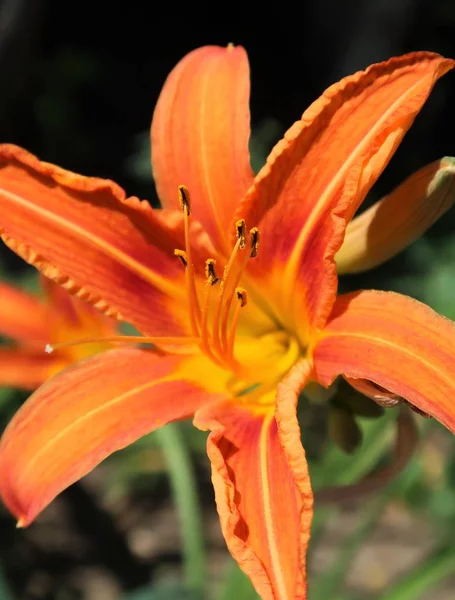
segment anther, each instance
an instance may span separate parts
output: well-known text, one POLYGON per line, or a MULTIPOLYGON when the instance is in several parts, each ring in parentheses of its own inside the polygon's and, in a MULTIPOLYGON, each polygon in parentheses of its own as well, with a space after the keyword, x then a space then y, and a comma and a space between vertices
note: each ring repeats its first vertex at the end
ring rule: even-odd
POLYGON ((187 267, 188 263, 187 259, 187 255, 185 251, 179 249, 175 249, 174 251, 174 255, 180 260, 184 267, 187 267))
POLYGON ((243 250, 245 248, 246 242, 246 224, 244 219, 240 219, 235 223, 236 229, 237 238, 240 242, 239 244, 239 248, 243 250))
POLYGON ((242 307, 246 306, 247 302, 247 291, 243 288, 238 287, 235 291, 237 297, 240 302, 240 306, 242 307))
POLYGON ((257 227, 255 227, 250 230, 250 233, 251 249, 250 256, 251 258, 255 258, 257 256, 260 243, 260 235, 259 231, 257 227))
POLYGON ((205 272, 207 280, 210 285, 215 285, 219 280, 219 279, 216 274, 215 268, 216 262, 214 259, 207 259, 206 261, 205 272))
POLYGON ((179 203, 182 210, 185 213, 189 216, 191 211, 190 210, 190 194, 188 188, 184 185, 178 185, 178 193, 179 203))

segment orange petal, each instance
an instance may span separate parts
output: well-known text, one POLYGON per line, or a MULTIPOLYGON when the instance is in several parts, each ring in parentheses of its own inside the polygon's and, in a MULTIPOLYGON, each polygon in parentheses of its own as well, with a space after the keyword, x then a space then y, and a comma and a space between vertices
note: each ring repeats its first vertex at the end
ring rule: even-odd
POLYGON ((42 276, 42 285, 46 292, 50 305, 52 326, 54 335, 48 342, 62 342, 69 341, 78 337, 99 337, 113 335, 119 325, 117 320, 108 317, 99 312, 95 307, 77 297, 71 295, 63 288, 51 280, 42 276))
POLYGON ((28 390, 34 390, 46 380, 50 375, 64 366, 58 357, 45 354, 43 345, 41 351, 25 350, 4 347, 0 347, 0 387, 10 387, 28 390))
POLYGON ((23 291, 16 287, 4 283, 0 283, 0 333, 5 336, 13 339, 25 345, 34 347, 44 350, 44 346, 49 341, 48 316, 47 306, 37 298, 23 291))
POLYGON ((429 95, 437 79, 454 66, 455 62, 432 53, 418 52, 389 60, 346 78, 329 88, 303 115, 301 120, 294 124, 272 151, 265 166, 236 213, 261 229, 261 247, 259 256, 252 265, 266 281, 282 322, 287 325, 300 321, 302 343, 308 342, 312 331, 323 326, 335 299, 337 281, 334 256, 342 244, 346 224, 388 162, 429 95))
POLYGON ((340 374, 355 379, 366 379, 394 394, 407 400, 425 413, 432 415, 455 433, 455 405, 453 401, 455 394, 455 324, 434 312, 429 307, 406 296, 389 292, 362 291, 340 296, 337 300, 326 327, 314 349, 314 374, 321 384, 328 385, 340 374))
POLYGON ((173 334, 181 335, 185 329, 182 319, 177 319, 176 310, 181 304, 181 299, 171 306, 169 295, 179 299, 183 292, 182 269, 172 252, 180 241, 165 228, 163 220, 157 218, 149 205, 134 198, 126 199, 123 190, 110 181, 79 176, 39 160, 24 150, 10 145, 0 145, 0 231, 5 242, 19 255, 70 291, 87 299, 108 314, 131 322, 144 333, 159 335, 173 334))
POLYGON ((194 50, 181 60, 166 80, 155 110, 151 130, 153 171, 159 196, 164 207, 178 207, 177 186, 184 183, 191 192, 193 214, 205 227, 218 248, 226 248, 228 227, 231 222, 235 208, 253 181, 253 176, 249 161, 248 143, 250 131, 249 100, 249 69, 247 56, 243 47, 230 45, 226 48, 208 46, 194 50))
POLYGON ((224 536, 230 551, 239 565, 250 578, 256 590, 263 600, 302 600, 306 598, 306 552, 309 539, 312 514, 312 494, 304 451, 301 444, 300 431, 296 416, 297 395, 308 377, 310 369, 308 363, 302 363, 278 388, 276 414, 273 409, 255 414, 247 406, 230 402, 217 402, 197 412, 195 419, 195 426, 212 431, 208 439, 208 452, 212 465, 212 479, 215 489, 217 507, 224 536))
POLYGON ((179 357, 160 356, 149 351, 137 349, 115 349, 82 362, 62 372, 42 386, 20 409, 7 428, 0 444, 0 493, 6 506, 19 520, 19 525, 27 526, 50 501, 64 489, 87 473, 111 453, 130 444, 143 435, 170 421, 187 417, 213 397, 189 381, 176 381, 175 377, 180 361, 179 357))
POLYGON ((339 274, 360 272, 374 267, 384 262, 402 250, 419 237, 455 203, 455 158, 446 157, 421 169, 408 178, 395 190, 355 218, 348 224, 344 241, 336 256, 337 270, 339 274))

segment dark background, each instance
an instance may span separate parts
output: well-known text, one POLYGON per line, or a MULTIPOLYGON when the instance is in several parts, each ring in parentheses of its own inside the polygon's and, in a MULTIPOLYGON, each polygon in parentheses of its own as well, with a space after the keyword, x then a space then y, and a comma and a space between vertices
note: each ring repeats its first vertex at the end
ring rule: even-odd
MULTIPOLYGON (((248 51, 251 65, 252 89, 251 109, 253 127, 269 117, 277 119, 283 132, 327 86, 343 76, 391 56, 414 50, 430 50, 455 57, 455 4, 449 0, 353 0, 298 3, 298 7, 282 2, 261 10, 250 3, 201 5, 192 3, 176 7, 171 3, 134 2, 119 3, 81 0, 77 2, 52 0, 1 0, 0 5, 0 139, 23 145, 44 159, 82 173, 115 179, 130 192, 153 196, 152 186, 141 187, 125 168, 126 159, 135 151, 135 136, 148 129, 154 105, 166 76, 179 59, 190 50, 204 44, 243 44, 248 51)), ((406 171, 453 151, 455 83, 450 75, 442 81, 407 142, 406 171)))
MULTIPOLYGON (((185 53, 204 44, 242 44, 250 57, 252 87, 251 109, 253 130, 265 150, 271 146, 329 84, 374 62, 413 50, 430 50, 455 58, 455 3, 451 0, 333 0, 293 3, 280 2, 269 5, 222 3, 177 5, 170 2, 98 2, 94 0, 0 0, 0 140, 24 146, 42 159, 83 174, 109 178, 121 184, 131 194, 157 202, 148 162, 147 135, 153 109, 166 76, 185 53)), ((103 510, 83 486, 77 485, 63 495, 63 531, 74 541, 72 549, 49 547, 42 540, 55 534, 52 523, 18 538, 9 515, 0 514, 0 547, 7 578, 19 599, 89 598, 87 590, 75 581, 74 567, 90 561, 113 574, 118 589, 129 590, 146 583, 157 564, 138 559, 118 530, 116 519, 103 510), (42 585, 29 586, 30 573, 44 577, 42 585)), ((453 282, 453 210, 429 231, 420 244, 365 276, 348 278, 343 288, 371 287, 406 291, 455 319, 455 286, 453 282)), ((371 196, 378 198, 418 168, 445 155, 455 155, 455 74, 451 73, 439 84, 371 196)), ((10 276, 22 273, 26 266, 6 248, 0 248, 1 264, 10 276)), ((169 499, 168 485, 161 480, 159 490, 148 495, 144 505, 154 510, 169 499)), ((205 472, 200 484, 204 502, 213 510, 212 494, 205 472)), ((179 549, 159 554, 157 563, 179 564, 179 549)))

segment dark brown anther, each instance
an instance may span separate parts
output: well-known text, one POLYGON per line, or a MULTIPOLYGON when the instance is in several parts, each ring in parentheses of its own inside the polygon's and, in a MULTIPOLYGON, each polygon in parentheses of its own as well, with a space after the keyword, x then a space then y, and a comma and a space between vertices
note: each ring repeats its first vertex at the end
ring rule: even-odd
POLYGON ((216 274, 215 268, 216 262, 214 259, 207 259, 206 261, 205 272, 207 280, 210 285, 215 285, 219 280, 219 279, 216 274))
POLYGON ((174 250, 174 255, 180 260, 184 267, 187 267, 188 263, 187 260, 187 256, 185 251, 177 249, 174 250))
POLYGON ((179 203, 182 210, 185 213, 189 216, 191 211, 191 205, 190 194, 188 188, 184 185, 178 185, 178 191, 179 203))
POLYGON ((255 227, 250 230, 251 249, 250 256, 251 258, 255 258, 257 256, 259 248, 260 240, 260 235, 259 231, 257 227, 255 227))
POLYGON ((246 224, 244 219, 241 219, 236 222, 236 231, 237 239, 240 240, 239 248, 244 250, 246 243, 246 224))
POLYGON ((241 304, 239 305, 242 307, 246 306, 247 302, 247 293, 245 289, 243 288, 236 288, 235 292, 236 292, 237 297, 241 304))

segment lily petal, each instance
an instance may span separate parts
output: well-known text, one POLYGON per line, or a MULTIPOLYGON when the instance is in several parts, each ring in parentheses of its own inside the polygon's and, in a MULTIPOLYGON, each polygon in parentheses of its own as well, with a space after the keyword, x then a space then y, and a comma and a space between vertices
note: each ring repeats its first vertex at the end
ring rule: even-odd
POLYGON ((302 600, 306 598, 306 550, 308 545, 312 513, 312 494, 305 455, 301 442, 299 426, 296 417, 297 395, 309 376, 310 368, 308 362, 297 366, 278 388, 276 414, 272 408, 256 414, 248 406, 236 405, 231 401, 213 404, 197 412, 194 425, 202 429, 211 429, 207 447, 212 466, 212 477, 222 529, 229 549, 235 559, 251 580, 256 590, 263 600, 302 600))
POLYGON ((44 350, 44 346, 48 341, 48 310, 45 304, 36 297, 6 283, 0 283, 0 333, 24 345, 35 347, 44 350))
POLYGON ((422 411, 436 418, 450 430, 455 433, 455 405, 453 401, 455 394, 455 324, 414 299, 393 292, 363 291, 339 296, 326 326, 314 348, 314 374, 319 382, 327 386, 340 374, 353 379, 368 380, 389 392, 408 401, 422 411))
POLYGON ((49 328, 53 330, 52 342, 61 342, 68 341, 77 337, 99 337, 113 335, 118 326, 118 321, 102 314, 93 306, 77 297, 71 295, 63 288, 52 280, 42 277, 42 285, 47 295, 50 307, 51 315, 49 328))
POLYGON ((218 248, 227 250, 228 226, 231 222, 235 208, 253 181, 253 174, 250 166, 248 146, 250 131, 249 98, 249 67, 246 52, 242 47, 229 45, 228 47, 206 46, 193 51, 180 61, 167 78, 154 112, 151 133, 153 171, 159 196, 164 207, 178 207, 177 186, 184 183, 191 192, 193 214, 204 226, 218 248))
POLYGON ((4 347, 0 347, 0 386, 16 388, 27 390, 34 390, 40 385, 53 373, 66 365, 56 356, 50 356, 44 353, 44 346, 42 346, 41 352, 37 351, 4 347))
POLYGON ((290 129, 272 151, 265 166, 256 177, 255 182, 236 213, 261 228, 261 247, 259 256, 251 266, 270 283, 269 288, 280 313, 280 319, 284 324, 300 321, 300 336, 303 343, 308 343, 314 330, 323 327, 335 299, 337 280, 334 258, 342 243, 346 225, 390 159, 428 97, 436 81, 455 65, 454 61, 426 52, 417 52, 374 65, 329 87, 290 129))
POLYGON ((18 519, 21 526, 27 526, 49 502, 64 489, 87 473, 111 453, 130 444, 143 435, 171 421, 187 417, 215 396, 190 381, 177 380, 181 357, 162 356, 146 350, 123 348, 97 355, 65 370, 47 382, 28 399, 7 427, 0 444, 0 494, 6 506, 18 519))
POLYGON ((455 203, 455 158, 446 157, 421 169, 404 181, 397 189, 352 220, 347 227, 344 242, 336 256, 337 270, 339 274, 356 273, 372 268, 384 262, 402 250, 419 237, 455 203))
POLYGON ((11 145, 0 145, 0 229, 3 239, 14 251, 72 293, 81 296, 109 315, 129 321, 144 333, 156 335, 181 335, 185 330, 186 311, 182 308, 183 272, 172 253, 181 241, 164 228, 164 221, 158 219, 149 205, 134 198, 126 199, 123 190, 110 181, 80 176, 39 160, 24 150, 11 145))

